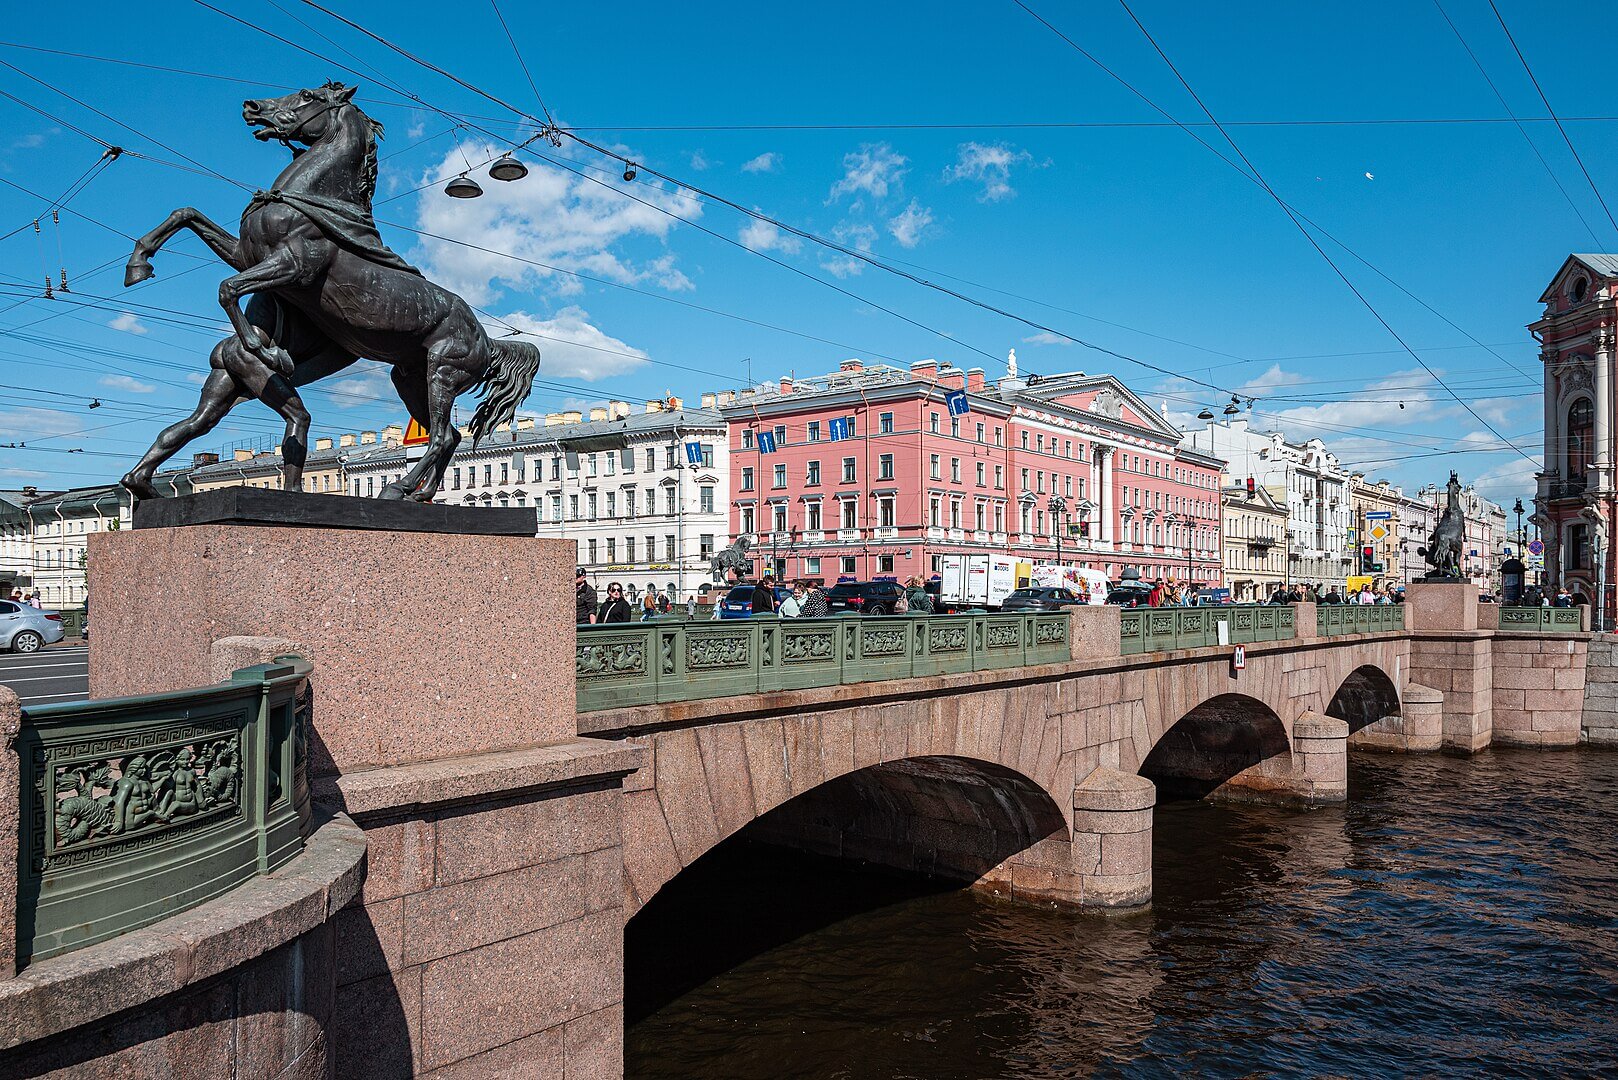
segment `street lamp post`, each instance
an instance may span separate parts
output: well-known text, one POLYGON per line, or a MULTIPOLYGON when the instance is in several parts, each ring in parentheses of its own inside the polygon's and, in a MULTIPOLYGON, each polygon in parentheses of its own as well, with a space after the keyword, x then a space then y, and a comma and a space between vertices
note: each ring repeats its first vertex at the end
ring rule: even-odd
POLYGON ((1052 515, 1053 529, 1056 540, 1056 560, 1058 565, 1062 563, 1061 546, 1061 530, 1062 516, 1067 509, 1065 500, 1060 496, 1054 496, 1048 501, 1047 508, 1052 515))

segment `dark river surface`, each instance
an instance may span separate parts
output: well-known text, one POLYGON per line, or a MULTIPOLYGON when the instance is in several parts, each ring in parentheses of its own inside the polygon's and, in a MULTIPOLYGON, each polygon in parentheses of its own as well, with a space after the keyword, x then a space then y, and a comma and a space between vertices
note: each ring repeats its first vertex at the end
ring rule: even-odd
POLYGON ((1190 803, 1162 804, 1155 818, 1155 898, 1149 911, 1125 916, 1060 914, 737 840, 677 878, 628 930, 626 1076, 633 1078, 963 1078, 1113 1076, 1618 1075, 1618 752, 1489 751, 1475 757, 1353 755, 1347 805, 1311 811, 1190 803))

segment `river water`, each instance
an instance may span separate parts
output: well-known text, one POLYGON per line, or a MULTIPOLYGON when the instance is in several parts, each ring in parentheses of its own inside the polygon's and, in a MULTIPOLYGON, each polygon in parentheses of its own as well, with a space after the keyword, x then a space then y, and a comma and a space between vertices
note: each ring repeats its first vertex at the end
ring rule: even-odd
POLYGON ((628 929, 626 1077, 695 1080, 1164 1076, 1569 1075, 1618 1074, 1618 752, 1496 750, 1473 757, 1353 755, 1347 805, 1311 811, 1190 803, 1162 804, 1155 815, 1155 898, 1149 911, 1127 916, 1076 915, 1035 909, 739 840, 680 876, 628 929))

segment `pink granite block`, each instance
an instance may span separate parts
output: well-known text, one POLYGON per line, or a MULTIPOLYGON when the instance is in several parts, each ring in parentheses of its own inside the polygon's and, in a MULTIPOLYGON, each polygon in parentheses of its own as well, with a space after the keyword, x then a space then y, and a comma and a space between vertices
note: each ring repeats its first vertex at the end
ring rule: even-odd
POLYGON ((860 710, 849 709, 823 713, 820 719, 821 731, 822 775, 827 781, 855 770, 855 717, 860 710))
POLYGON ((619 1003, 622 977, 622 925, 617 913, 610 910, 434 961, 423 966, 421 997, 421 1048, 418 1067, 428 1071, 619 1003))
POLYGON ((0 852, 13 853, 0 859, 0 980, 8 979, 16 973, 16 926, 18 875, 17 857, 21 811, 20 804, 20 760, 13 745, 21 727, 19 698, 11 687, 0 685, 0 852))
POLYGON ((623 1067, 623 1035, 624 1021, 622 1005, 615 1005, 569 1021, 563 1028, 566 1057, 566 1080, 621 1080, 623 1067))
POLYGON ((640 904, 644 904, 668 881, 682 869, 662 809, 655 792, 638 792, 623 797, 624 872, 640 904))
POLYGON ((1578 692, 1582 695, 1586 681, 1585 672, 1581 669, 1559 669, 1554 672, 1554 687, 1558 690, 1565 690, 1578 692))
POLYGON ((753 800, 752 780, 748 768, 745 742, 741 726, 736 724, 718 724, 697 729, 697 740, 718 835, 722 838, 731 835, 753 820, 757 815, 753 800))
POLYGON ((559 1026, 514 1041, 422 1074, 422 1080, 566 1080, 563 1026, 559 1026))
POLYGON ((328 1044, 331 1048, 335 1080, 369 1080, 379 1077, 410 1077, 420 1069, 421 978, 423 968, 415 967, 350 984, 337 995, 328 1044))
POLYGON ((822 784, 825 778, 821 741, 821 723, 818 715, 787 716, 782 718, 783 738, 787 753, 786 765, 789 788, 795 796, 822 784))
POLYGON ((762 814, 788 800, 792 794, 786 773, 783 729, 780 719, 770 718, 744 722, 742 726, 749 772, 753 786, 754 803, 758 813, 762 814))
POLYGON ((719 834, 695 732, 690 729, 661 732, 654 741, 659 783, 657 793, 681 865, 688 865, 716 844, 719 834))
POLYGON ((340 987, 401 968, 403 951, 403 898, 396 898, 367 905, 354 904, 340 911, 334 919, 336 946, 336 985, 340 987))
POLYGON ((854 758, 853 762, 855 769, 862 769, 881 762, 881 723, 874 709, 860 709, 855 711, 853 733, 854 758))
POLYGON ((436 884, 447 885, 571 855, 614 847, 621 844, 620 803, 625 797, 615 788, 575 793, 563 787, 509 802, 476 804, 472 807, 442 812, 437 822, 437 847, 436 884))
POLYGON ((362 891, 362 903, 371 904, 424 890, 433 884, 437 845, 436 823, 432 819, 417 817, 388 824, 371 826, 365 830, 367 871, 362 891))

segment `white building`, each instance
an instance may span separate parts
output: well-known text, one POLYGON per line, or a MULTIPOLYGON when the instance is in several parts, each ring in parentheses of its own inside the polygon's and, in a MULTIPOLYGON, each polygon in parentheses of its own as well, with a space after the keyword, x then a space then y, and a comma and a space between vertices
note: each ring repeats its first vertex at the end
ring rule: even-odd
POLYGON ((1182 445, 1227 461, 1230 483, 1243 486, 1250 476, 1287 510, 1287 580, 1294 582, 1309 582, 1345 588, 1347 575, 1355 572, 1349 473, 1318 438, 1300 444, 1288 443, 1280 432, 1261 433, 1250 430, 1247 419, 1234 406, 1226 408, 1224 421, 1218 423, 1205 414, 1206 427, 1190 431, 1182 445))
MULTIPOLYGON (((589 419, 579 412, 548 413, 542 424, 524 417, 473 447, 467 437, 454 455, 436 502, 473 506, 534 508, 538 536, 572 539, 577 544, 578 560, 598 587, 614 579, 638 592, 651 586, 682 602, 712 580, 708 562, 727 542, 726 494, 729 481, 729 457, 723 417, 712 408, 686 409, 679 398, 647 402, 641 412, 618 400, 590 410, 589 419)), ((381 445, 349 455, 345 467, 349 494, 371 497, 410 468, 405 448, 381 445)))

